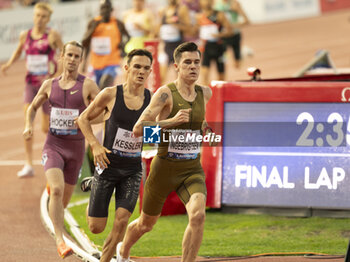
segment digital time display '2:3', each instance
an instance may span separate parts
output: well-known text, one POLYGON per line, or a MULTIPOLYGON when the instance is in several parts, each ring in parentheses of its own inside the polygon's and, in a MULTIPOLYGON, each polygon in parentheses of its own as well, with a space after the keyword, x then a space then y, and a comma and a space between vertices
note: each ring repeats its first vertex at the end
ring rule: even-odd
POLYGON ((323 146, 325 145, 335 147, 345 145, 344 138, 346 138, 347 144, 350 144, 350 134, 344 134, 344 129, 346 126, 346 130, 350 131, 349 121, 346 121, 341 114, 337 112, 333 112, 329 114, 325 122, 315 122, 314 116, 308 112, 302 112, 297 116, 296 122, 299 126, 306 122, 306 126, 304 130, 299 138, 296 143, 297 146, 323 146), (315 139, 311 136, 315 129, 318 134, 325 134, 325 136, 319 136, 315 139))

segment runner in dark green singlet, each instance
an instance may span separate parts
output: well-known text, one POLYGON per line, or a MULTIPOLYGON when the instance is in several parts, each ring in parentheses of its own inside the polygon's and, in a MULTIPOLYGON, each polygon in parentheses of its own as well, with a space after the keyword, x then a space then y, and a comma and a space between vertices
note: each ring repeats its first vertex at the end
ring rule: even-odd
POLYGON ((117 245, 117 262, 128 261, 131 248, 143 234, 151 230, 159 217, 164 203, 169 193, 175 190, 185 205, 189 219, 189 223, 184 233, 182 245, 183 250, 182 261, 195 261, 199 249, 202 241, 205 216, 206 195, 205 176, 200 161, 200 143, 195 141, 174 142, 170 137, 183 136, 198 137, 207 131, 201 129, 205 123, 205 106, 212 94, 210 88, 196 85, 199 75, 201 60, 201 54, 196 44, 189 41, 178 46, 174 51, 175 69, 178 75, 177 79, 173 83, 160 87, 152 98, 150 104, 144 111, 135 125, 133 131, 136 136, 141 136, 143 126, 160 125, 166 141, 161 142, 157 155, 152 161, 150 173, 145 186, 142 211, 140 217, 129 225, 123 241, 117 245))

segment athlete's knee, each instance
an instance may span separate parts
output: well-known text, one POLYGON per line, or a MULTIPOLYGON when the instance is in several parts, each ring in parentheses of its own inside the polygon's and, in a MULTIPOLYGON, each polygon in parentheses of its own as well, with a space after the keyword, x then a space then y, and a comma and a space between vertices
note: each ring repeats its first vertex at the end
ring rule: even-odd
POLYGON ((121 216, 117 216, 115 219, 114 224, 114 226, 118 226, 120 228, 126 228, 128 224, 129 217, 125 216, 119 217, 121 216))
POLYGON ((156 220, 148 219, 143 217, 139 217, 141 218, 137 219, 137 224, 139 231, 143 234, 151 231, 156 222, 156 220))
POLYGON ((190 214, 189 215, 189 223, 193 226, 200 226, 204 225, 205 219, 205 211, 203 210, 197 210, 190 214))
POLYGON ((64 190, 62 187, 58 186, 50 186, 50 197, 54 197, 63 198, 64 190))
POLYGON ((93 234, 98 234, 104 231, 106 224, 102 223, 97 223, 93 221, 89 221, 88 223, 89 229, 93 234))

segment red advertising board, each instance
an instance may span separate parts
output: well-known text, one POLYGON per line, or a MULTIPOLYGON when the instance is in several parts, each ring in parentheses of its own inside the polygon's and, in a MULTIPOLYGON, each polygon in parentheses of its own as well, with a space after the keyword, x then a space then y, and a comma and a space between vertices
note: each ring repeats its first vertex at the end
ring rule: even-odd
POLYGON ((350 8, 350 1, 348 0, 320 0, 320 4, 322 13, 324 13, 330 11, 338 10, 348 8, 350 8))

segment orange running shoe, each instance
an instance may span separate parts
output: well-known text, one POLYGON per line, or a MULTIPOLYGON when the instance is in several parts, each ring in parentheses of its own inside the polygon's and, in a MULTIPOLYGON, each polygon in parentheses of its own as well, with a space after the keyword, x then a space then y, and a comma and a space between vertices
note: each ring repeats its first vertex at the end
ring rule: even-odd
POLYGON ((46 189, 49 196, 50 194, 50 187, 48 183, 46 185, 46 189))
POLYGON ((61 242, 57 247, 57 249, 58 253, 61 258, 64 258, 72 254, 73 252, 72 248, 68 246, 67 246, 65 242, 61 242))

